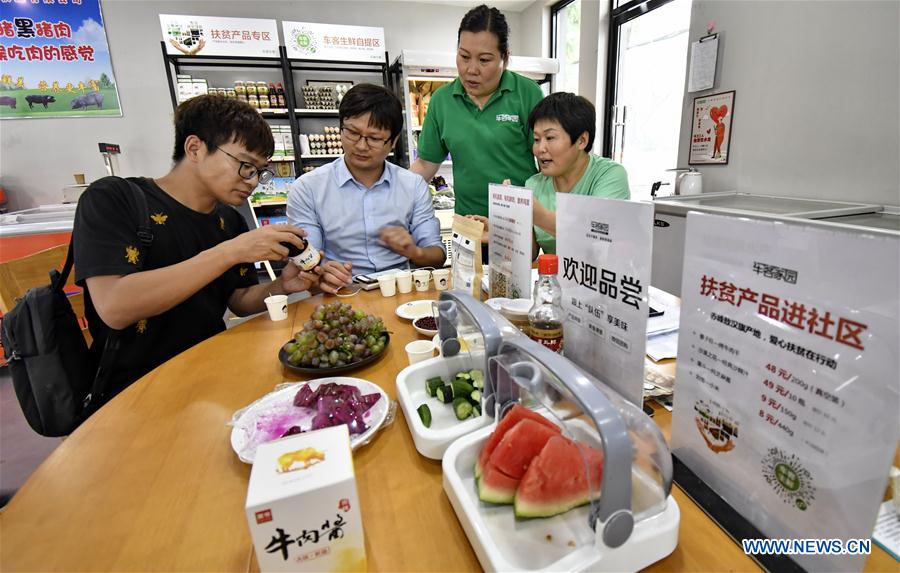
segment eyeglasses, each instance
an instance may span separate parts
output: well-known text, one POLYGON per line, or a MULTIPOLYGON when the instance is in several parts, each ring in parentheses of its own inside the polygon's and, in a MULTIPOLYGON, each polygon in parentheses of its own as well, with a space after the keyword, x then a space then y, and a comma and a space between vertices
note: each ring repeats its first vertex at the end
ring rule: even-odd
POLYGON ((271 181, 275 175, 273 171, 266 169, 260 169, 251 163, 243 161, 221 148, 218 149, 236 161, 240 163, 238 172, 239 176, 246 180, 251 180, 256 177, 258 177, 258 185, 264 185, 271 181))
POLYGON ((369 148, 374 149, 382 148, 387 145, 390 139, 384 138, 378 138, 369 136, 365 136, 358 132, 346 126, 341 126, 341 134, 351 143, 356 143, 363 139, 365 143, 369 148))

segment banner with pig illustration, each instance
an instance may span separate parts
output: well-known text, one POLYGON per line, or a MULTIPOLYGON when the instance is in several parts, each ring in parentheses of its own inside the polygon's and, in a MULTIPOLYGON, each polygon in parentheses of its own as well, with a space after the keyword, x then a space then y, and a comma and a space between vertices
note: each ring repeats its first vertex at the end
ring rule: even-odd
POLYGON ((0 119, 20 118, 121 116, 122 112, 113 71, 99 0, 4 0, 0 6, 0 119))
POLYGON ((690 165, 719 164, 723 165, 728 163, 731 134, 733 123, 735 91, 731 91, 694 98, 689 163, 690 165))

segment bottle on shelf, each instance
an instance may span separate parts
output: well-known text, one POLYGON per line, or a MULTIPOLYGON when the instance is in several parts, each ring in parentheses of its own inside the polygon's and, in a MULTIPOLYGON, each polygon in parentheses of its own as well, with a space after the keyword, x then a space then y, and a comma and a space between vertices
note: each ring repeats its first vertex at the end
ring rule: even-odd
POLYGON ((268 91, 270 103, 271 107, 276 108, 281 107, 285 107, 280 104, 277 94, 277 89, 275 86, 274 82, 268 82, 268 91))
POLYGON ((279 107, 286 108, 285 91, 282 82, 278 82, 276 86, 276 93, 279 107))
POLYGON ((539 279, 534 287, 533 298, 533 305, 528 314, 529 334, 532 339, 553 351, 561 354, 563 350, 563 324, 564 314, 561 304, 562 293, 560 284, 557 278, 558 268, 558 259, 556 255, 544 254, 538 258, 539 279))

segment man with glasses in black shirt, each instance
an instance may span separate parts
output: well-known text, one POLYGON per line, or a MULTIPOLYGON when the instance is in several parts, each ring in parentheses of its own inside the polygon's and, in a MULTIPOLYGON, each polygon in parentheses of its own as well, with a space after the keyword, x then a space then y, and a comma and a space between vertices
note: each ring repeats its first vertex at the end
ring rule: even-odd
POLYGON ((94 181, 79 200, 73 232, 76 282, 85 289, 86 314, 94 342, 91 350, 99 356, 109 336, 114 334, 119 344, 104 394, 111 396, 168 359, 224 329, 223 318, 226 308, 241 316, 263 311, 268 294, 286 294, 309 289, 318 279, 289 263, 275 282, 259 285, 254 262, 283 259, 288 253, 287 242, 300 247, 305 232, 289 225, 275 225, 249 231, 244 218, 232 207, 245 202, 257 185, 270 181, 274 174, 265 167, 275 148, 270 128, 255 109, 238 100, 217 96, 199 96, 180 104, 175 113, 174 168, 161 178, 130 178, 146 198, 149 220, 144 222, 154 237, 148 248, 138 235, 139 208, 135 205, 129 181, 113 176, 94 181))
POLYGON ((408 266, 443 266, 446 256, 440 236, 440 224, 435 216, 427 183, 418 175, 386 161, 399 139, 403 123, 401 104, 395 95, 384 87, 371 84, 359 84, 348 91, 342 99, 339 110, 343 156, 298 178, 289 192, 287 212, 289 221, 307 232, 310 243, 325 254, 326 261, 315 270, 321 275, 320 289, 332 293, 352 281, 352 275, 408 266))

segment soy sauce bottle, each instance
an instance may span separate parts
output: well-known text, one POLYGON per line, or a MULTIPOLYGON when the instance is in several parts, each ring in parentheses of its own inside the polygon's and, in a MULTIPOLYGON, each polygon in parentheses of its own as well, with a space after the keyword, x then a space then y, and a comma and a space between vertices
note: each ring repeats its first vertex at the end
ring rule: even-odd
POLYGON ((278 102, 278 106, 283 108, 286 107, 285 93, 282 82, 278 82, 275 91, 277 98, 278 102))
POLYGON ((533 305, 528 314, 529 328, 529 335, 532 339, 553 351, 561 354, 563 350, 563 310, 561 304, 561 287, 557 279, 558 267, 558 259, 556 255, 544 254, 538 258, 539 279, 535 285, 533 295, 533 305))

